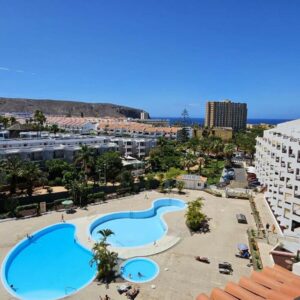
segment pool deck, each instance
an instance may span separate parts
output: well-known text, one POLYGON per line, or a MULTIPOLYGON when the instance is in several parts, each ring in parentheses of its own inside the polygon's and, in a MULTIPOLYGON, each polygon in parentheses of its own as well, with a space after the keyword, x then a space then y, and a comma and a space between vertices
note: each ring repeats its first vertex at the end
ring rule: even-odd
MULTIPOLYGON (((124 259, 128 259, 133 257, 144 256, 149 256, 163 252, 176 245, 180 241, 180 237, 175 235, 166 234, 159 240, 154 243, 156 244, 148 244, 144 246, 134 247, 110 247, 110 250, 114 251, 118 253, 119 258, 124 259)), ((106 214, 100 214, 97 218, 91 217, 85 217, 74 219, 67 222, 73 224, 77 227, 76 236, 78 241, 88 249, 92 249, 94 242, 89 234, 89 227, 92 222, 106 214)), ((171 215, 174 212, 170 212, 171 215)))
MULTIPOLYGON (((140 250, 134 249, 134 253, 126 249, 125 253, 120 250, 119 254, 124 257, 141 256, 147 256, 156 251, 161 253, 151 255, 151 259, 158 263, 161 272, 153 281, 139 285, 140 293, 136 299, 151 300, 171 300, 194 299, 201 292, 209 293, 215 287, 224 287, 228 281, 238 281, 241 276, 250 274, 251 268, 247 267, 248 261, 235 257, 237 243, 247 243, 246 229, 254 224, 248 200, 218 198, 201 191, 188 191, 183 195, 174 194, 164 195, 153 191, 128 197, 112 200, 105 203, 93 206, 89 206, 87 210, 79 209, 73 214, 64 214, 64 220, 77 225, 81 224, 77 233, 78 240, 87 247, 91 248, 93 242, 88 239, 87 231, 88 226, 94 219, 111 212, 141 210, 150 208, 154 200, 169 197, 178 198, 187 202, 200 197, 204 197, 204 205, 203 209, 210 219, 210 232, 205 234, 191 234, 185 225, 184 210, 167 213, 163 216, 169 229, 165 240, 158 241, 156 246, 152 245, 140 250), (217 264, 223 261, 229 261, 233 266, 234 271, 232 275, 219 274, 217 264), (247 218, 249 225, 237 224, 235 213, 243 213, 247 218), (194 260, 195 255, 206 256, 210 258, 212 264, 204 264, 194 260), (165 247, 170 249, 164 251, 165 247)), ((16 220, 11 220, 0 222, 0 257, 1 263, 13 246, 28 234, 47 226, 61 222, 61 212, 53 212, 39 217, 16 220)), ((105 285, 94 282, 67 299, 78 300, 98 300, 100 294, 102 298, 106 294, 113 299, 126 299, 125 295, 121 296, 117 293, 116 286, 123 283, 111 283, 107 289, 105 285)), ((0 300, 7 300, 13 299, 0 283, 0 300)))

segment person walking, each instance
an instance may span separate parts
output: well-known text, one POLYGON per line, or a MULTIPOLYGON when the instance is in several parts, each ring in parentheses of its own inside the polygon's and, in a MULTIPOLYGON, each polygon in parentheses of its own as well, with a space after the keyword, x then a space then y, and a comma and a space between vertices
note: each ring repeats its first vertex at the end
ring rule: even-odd
POLYGON ((274 223, 272 226, 272 232, 274 235, 275 232, 275 228, 276 230, 274 223))

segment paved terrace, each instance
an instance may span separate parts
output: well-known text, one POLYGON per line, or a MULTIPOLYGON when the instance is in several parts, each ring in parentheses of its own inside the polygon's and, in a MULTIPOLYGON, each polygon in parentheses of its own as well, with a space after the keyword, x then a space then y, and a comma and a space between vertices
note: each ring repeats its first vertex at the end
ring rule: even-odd
MULTIPOLYGON (((185 300, 194 299, 201 292, 209 293, 215 287, 224 287, 229 280, 236 281, 243 275, 248 276, 252 270, 247 265, 248 261, 235 257, 237 243, 247 243, 246 229, 250 226, 254 226, 254 221, 251 215, 249 202, 244 200, 219 198, 200 191, 187 191, 187 195, 170 194, 170 197, 179 198, 185 201, 189 201, 200 197, 204 197, 204 211, 211 219, 209 223, 212 231, 206 234, 197 234, 191 235, 185 224, 184 211, 171 212, 164 216, 169 228, 168 235, 181 239, 172 247, 164 252, 150 256, 160 265, 160 273, 153 281, 139 285, 141 290, 137 298, 142 300, 172 300, 185 300), (218 262, 227 261, 232 263, 234 271, 232 275, 223 275, 218 272, 218 262), (249 225, 237 224, 235 213, 244 213, 248 219, 249 225), (207 265, 194 260, 194 255, 206 256, 210 258, 211 264, 207 265), (150 286, 155 285, 155 290, 150 286)), ((0 223, 0 258, 1 262, 12 247, 29 233, 61 221, 61 213, 53 212, 40 217, 18 220, 12 220, 0 223)), ((66 220, 76 223, 91 221, 100 215, 116 211, 133 210, 142 210, 150 208, 153 200, 164 197, 164 195, 153 191, 147 193, 148 200, 144 193, 129 197, 113 200, 103 204, 88 207, 88 210, 78 209, 74 215, 64 215, 66 220)), ((118 294, 115 287, 121 283, 112 283, 107 290, 104 285, 94 282, 68 299, 87 300, 98 300, 100 295, 108 294, 113 299, 126 299, 126 297, 118 294)), ((13 299, 0 284, 0 300, 13 299)))

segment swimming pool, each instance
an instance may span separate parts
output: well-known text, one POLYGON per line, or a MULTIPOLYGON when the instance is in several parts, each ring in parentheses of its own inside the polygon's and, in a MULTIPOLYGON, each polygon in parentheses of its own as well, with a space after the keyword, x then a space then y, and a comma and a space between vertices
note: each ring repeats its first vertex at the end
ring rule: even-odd
POLYGON ((162 219, 162 215, 168 212, 181 210, 185 208, 186 204, 182 200, 174 199, 159 199, 154 201, 150 209, 142 211, 132 211, 112 213, 104 216, 94 221, 91 225, 89 231, 93 240, 98 242, 101 237, 98 232, 99 230, 108 229, 112 230, 115 234, 108 238, 108 242, 115 247, 137 247, 152 243, 160 239, 167 231, 167 225, 162 219))
POLYGON ((152 280, 158 275, 159 271, 159 267, 153 260, 146 258, 132 258, 134 259, 126 260, 121 266, 121 276, 126 280, 131 282, 140 283, 148 282, 152 280))
POLYGON ((92 281, 96 274, 96 265, 91 267, 89 263, 92 257, 92 253, 81 245, 77 243, 75 236, 75 226, 71 224, 57 224, 46 228, 33 234, 31 238, 27 238, 23 240, 13 248, 4 261, 2 267, 2 281, 7 290, 14 296, 26 300, 50 300, 62 298, 74 293, 92 281))

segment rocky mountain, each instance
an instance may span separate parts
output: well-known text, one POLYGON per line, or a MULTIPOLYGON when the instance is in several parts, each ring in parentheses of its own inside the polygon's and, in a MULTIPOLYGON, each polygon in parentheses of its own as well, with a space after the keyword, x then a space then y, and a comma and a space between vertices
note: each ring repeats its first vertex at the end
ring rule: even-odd
POLYGON ((117 117, 136 118, 140 118, 140 113, 144 110, 129 107, 106 103, 89 103, 73 101, 38 99, 9 98, 8 98, 0 97, 0 112, 20 112, 33 113, 37 110, 41 110, 44 114, 49 115, 77 116, 92 117, 117 117))

